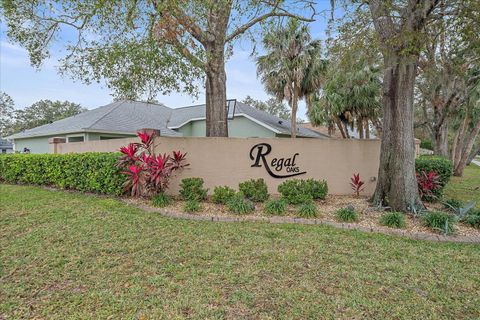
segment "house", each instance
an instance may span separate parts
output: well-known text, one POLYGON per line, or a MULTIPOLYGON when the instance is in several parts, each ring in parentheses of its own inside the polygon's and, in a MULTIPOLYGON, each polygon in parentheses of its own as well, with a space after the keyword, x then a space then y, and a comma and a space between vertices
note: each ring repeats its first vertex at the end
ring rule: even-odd
POLYGON ((0 154, 12 153, 13 151, 13 144, 8 141, 4 139, 0 139, 0 154))
MULTIPOLYGON (((50 153, 48 139, 54 137, 64 137, 67 143, 121 138, 134 136, 137 131, 142 128, 159 129, 162 136, 195 137, 205 136, 206 129, 205 112, 205 105, 198 105, 173 109, 161 104, 122 100, 86 112, 48 124, 14 134, 6 138, 13 141, 15 150, 22 151, 27 149, 32 153, 50 153)), ((239 102, 234 102, 229 110, 229 137, 290 137, 290 122, 271 115, 239 102)), ((329 136, 299 126, 297 136, 305 138, 329 138, 329 136)))

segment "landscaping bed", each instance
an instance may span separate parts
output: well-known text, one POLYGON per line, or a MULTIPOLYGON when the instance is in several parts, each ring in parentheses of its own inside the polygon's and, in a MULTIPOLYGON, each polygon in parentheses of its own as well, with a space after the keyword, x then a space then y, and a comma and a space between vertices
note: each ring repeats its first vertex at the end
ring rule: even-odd
MULTIPOLYGON (((307 222, 310 220, 341 223, 336 216, 336 211, 340 208, 349 206, 353 206, 358 214, 358 221, 348 222, 350 228, 355 226, 372 229, 374 231, 389 233, 395 229, 384 226, 380 222, 381 216, 386 213, 371 206, 367 197, 344 196, 328 195, 325 200, 314 201, 318 211, 318 216, 313 218, 302 218, 301 223, 307 222)), ((247 215, 240 215, 230 212, 225 205, 213 203, 210 198, 202 202, 200 206, 201 210, 194 213, 187 213, 184 209, 186 202, 177 197, 168 205, 162 208, 162 211, 172 213, 179 217, 188 217, 192 215, 207 217, 234 217, 240 221, 245 220, 251 220, 256 217, 268 219, 270 218, 274 219, 282 217, 293 218, 298 217, 297 212, 297 206, 289 205, 284 215, 271 215, 264 213, 264 203, 255 203, 255 211, 247 215)), ((441 235, 441 231, 434 231, 424 225, 421 218, 410 215, 405 215, 405 227, 400 229, 406 234, 412 234, 441 235)), ((458 222, 455 226, 455 231, 449 236, 477 238, 480 243, 480 230, 458 222)), ((159 208, 153 206, 150 199, 128 197, 124 199, 127 204, 143 208, 150 211, 154 211, 159 208)), ((427 208, 433 210, 444 210, 443 205, 436 203, 427 203, 427 208)))

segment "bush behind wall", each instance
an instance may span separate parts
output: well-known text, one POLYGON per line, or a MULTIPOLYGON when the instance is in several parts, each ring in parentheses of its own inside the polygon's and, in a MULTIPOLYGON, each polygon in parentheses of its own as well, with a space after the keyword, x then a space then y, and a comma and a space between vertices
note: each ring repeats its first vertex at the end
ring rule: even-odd
POLYGON ((126 176, 120 173, 120 169, 116 165, 120 153, 73 153, 71 154, 17 154, 5 155, 0 157, 0 181, 11 183, 42 185, 54 186, 58 188, 79 190, 85 192, 91 192, 115 195, 120 195, 124 193, 123 183, 125 182, 126 176))

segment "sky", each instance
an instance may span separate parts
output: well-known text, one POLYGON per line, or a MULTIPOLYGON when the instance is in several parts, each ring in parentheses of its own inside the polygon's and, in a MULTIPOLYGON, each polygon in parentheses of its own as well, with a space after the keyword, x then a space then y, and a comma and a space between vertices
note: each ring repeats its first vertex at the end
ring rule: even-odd
MULTIPOLYGON (((11 42, 6 35, 6 26, 0 23, 0 91, 7 93, 13 98, 17 109, 21 109, 30 105, 39 100, 45 99, 56 100, 66 100, 80 104, 84 107, 91 109, 110 103, 113 99, 111 90, 104 85, 95 83, 87 85, 78 81, 74 81, 67 76, 63 77, 57 73, 57 60, 63 56, 52 51, 52 57, 44 62, 39 70, 32 67, 26 50, 11 42)), ((226 62, 227 85, 227 99, 243 100, 248 94, 255 99, 266 100, 270 97, 265 93, 263 85, 257 78, 254 57, 251 56, 251 46, 248 41, 244 40, 235 44, 233 56, 226 62)), ((200 87, 201 94, 196 98, 183 93, 172 93, 168 95, 160 95, 156 97, 157 100, 172 108, 205 103, 205 97, 200 87)), ((322 14, 315 22, 310 23, 312 37, 321 39, 325 39, 326 19, 322 14)), ((329 10, 330 0, 320 0, 318 5, 317 12, 329 10)), ((298 117, 306 120, 305 105, 302 101, 299 108, 298 117)), ((55 46, 61 47, 63 43, 56 43, 55 46)))

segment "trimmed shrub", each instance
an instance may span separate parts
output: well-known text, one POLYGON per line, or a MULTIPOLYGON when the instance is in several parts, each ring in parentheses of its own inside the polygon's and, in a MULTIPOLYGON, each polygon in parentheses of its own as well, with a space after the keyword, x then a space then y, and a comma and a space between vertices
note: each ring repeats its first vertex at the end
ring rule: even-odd
POLYGON ((172 198, 163 192, 160 192, 152 197, 152 202, 153 206, 162 208, 167 206, 171 204, 172 202, 172 198))
POLYGON ((354 222, 358 220, 358 215, 353 206, 347 206, 349 207, 342 208, 336 211, 335 214, 337 220, 344 222, 354 222))
POLYGON ((328 192, 328 188, 327 183, 325 180, 319 181, 321 180, 308 179, 306 181, 305 179, 306 188, 312 197, 312 198, 316 200, 318 199, 323 200, 325 199, 328 192))
POLYGON ((200 201, 206 199, 208 190, 203 187, 204 180, 201 178, 186 178, 181 180, 180 189, 180 194, 183 200, 195 200, 200 201))
POLYGON ((312 179, 305 180, 297 179, 291 179, 287 180, 278 186, 278 192, 282 194, 282 198, 290 204, 299 204, 308 202, 314 199, 325 199, 328 192, 328 187, 326 181, 320 181, 312 179))
POLYGON ((228 201, 227 204, 229 211, 230 211, 237 214, 247 214, 252 212, 255 210, 255 206, 253 202, 248 199, 244 197, 243 193, 239 192, 228 201))
POLYGON ((438 198, 442 196, 444 188, 449 181, 453 173, 453 166, 450 160, 443 157, 437 156, 422 156, 417 158, 415 162, 416 172, 420 174, 424 171, 424 172, 428 173, 433 171, 439 176, 439 180, 440 188, 433 190, 433 194, 438 198))
POLYGON ((227 186, 218 186, 214 188, 214 191, 212 196, 212 200, 214 203, 221 204, 226 204, 235 194, 235 190, 227 186))
POLYGON ((456 221, 455 217, 451 215, 444 212, 432 211, 434 212, 429 212, 425 213, 422 217, 422 221, 424 225, 434 231, 441 232, 448 234, 454 232, 454 226, 456 221))
POLYGON ((261 202, 265 201, 269 198, 268 189, 264 179, 260 178, 258 179, 253 179, 243 182, 239 184, 239 191, 243 193, 246 198, 252 201, 261 202))
POLYGON ((312 201, 301 204, 298 208, 297 212, 297 216, 304 218, 314 218, 318 216, 318 210, 314 202, 312 201))
POLYGON ((53 186, 58 188, 114 195, 120 195, 124 193, 124 184, 127 178, 116 165, 120 155, 119 153, 74 153, 70 154, 11 154, 0 156, 0 181, 11 183, 41 185, 53 186))
POLYGON ((201 206, 198 200, 192 199, 194 200, 188 200, 185 204, 183 208, 184 211, 190 213, 201 211, 201 206))
POLYGON ((273 199, 266 202, 264 207, 264 211, 266 214, 273 215, 284 215, 287 209, 287 203, 282 199, 273 199))
POLYGON ((399 212, 387 212, 382 215, 380 219, 380 224, 392 228, 405 228, 406 225, 405 220, 404 214, 403 214, 399 212))

